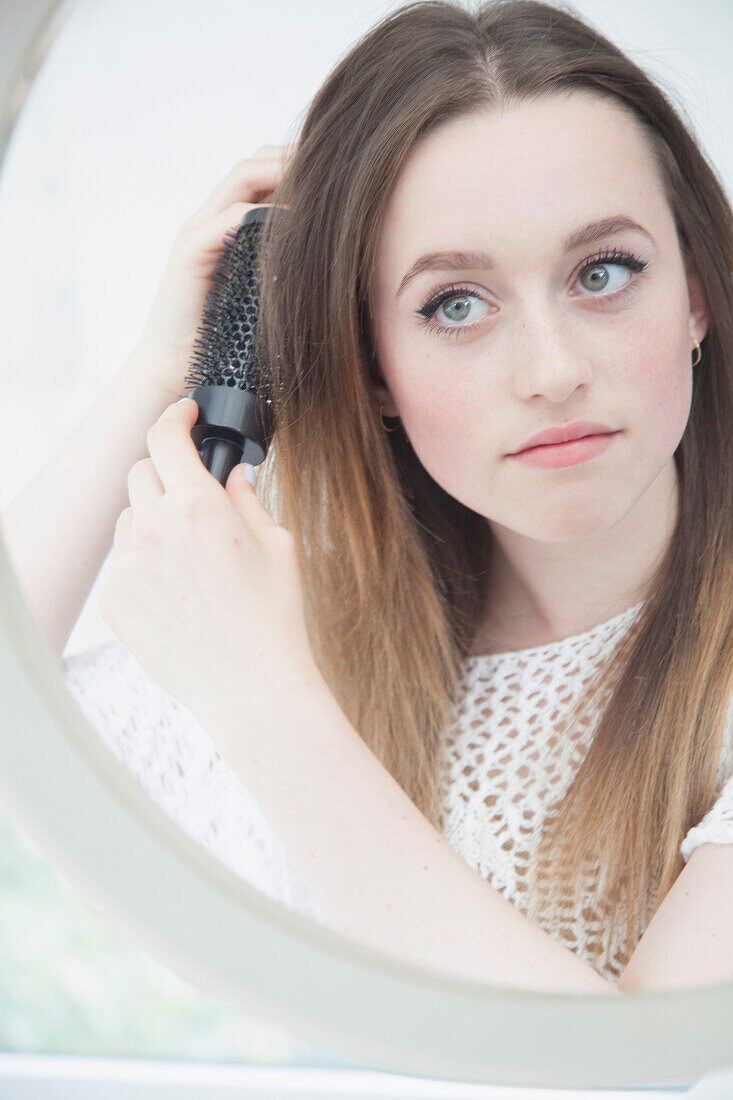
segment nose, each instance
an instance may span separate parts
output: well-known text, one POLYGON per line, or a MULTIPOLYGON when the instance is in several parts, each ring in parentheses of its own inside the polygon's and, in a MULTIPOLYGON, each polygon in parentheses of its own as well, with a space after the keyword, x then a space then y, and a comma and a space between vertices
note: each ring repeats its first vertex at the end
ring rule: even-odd
POLYGON ((578 386, 587 385, 593 373, 591 360, 583 348, 564 326, 545 316, 523 322, 509 354, 510 371, 517 396, 525 400, 540 395, 557 404, 565 402, 578 386))

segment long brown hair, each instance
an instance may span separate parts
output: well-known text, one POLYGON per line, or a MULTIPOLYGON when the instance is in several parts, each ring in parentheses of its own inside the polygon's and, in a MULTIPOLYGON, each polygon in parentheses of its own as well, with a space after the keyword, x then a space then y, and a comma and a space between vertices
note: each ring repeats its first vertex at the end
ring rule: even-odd
POLYGON ((548 816, 537 863, 550 861, 549 883, 536 874, 525 907, 538 918, 563 888, 568 869, 601 868, 597 908, 612 923, 619 905, 627 916, 627 957, 684 864, 678 848, 685 834, 710 808, 717 793, 726 711, 733 680, 733 319, 731 210, 722 186, 667 95, 619 49, 566 8, 530 0, 498 0, 469 11, 455 3, 423 0, 393 11, 362 38, 334 68, 310 105, 291 161, 271 199, 288 210, 287 220, 270 216, 263 231, 261 354, 271 373, 270 398, 275 427, 257 486, 265 507, 295 537, 305 590, 307 624, 315 658, 342 709, 366 743, 423 814, 442 832, 444 748, 465 658, 485 609, 493 539, 488 519, 458 502, 429 477, 402 429, 385 434, 370 384, 380 380, 373 344, 368 295, 385 207, 402 168, 419 138, 448 120, 512 102, 581 88, 625 105, 653 151, 684 257, 695 261, 711 321, 694 374, 691 415, 675 454, 681 501, 673 537, 651 580, 644 608, 585 697, 606 697, 594 739, 568 791, 548 816))

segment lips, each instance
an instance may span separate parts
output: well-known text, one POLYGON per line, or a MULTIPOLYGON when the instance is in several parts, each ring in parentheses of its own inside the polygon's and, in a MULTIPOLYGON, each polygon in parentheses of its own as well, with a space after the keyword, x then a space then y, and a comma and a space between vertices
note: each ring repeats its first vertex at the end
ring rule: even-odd
POLYGON ((560 425, 541 431, 528 439, 519 450, 510 453, 513 455, 538 446, 552 445, 566 442, 592 435, 599 435, 612 434, 617 430, 599 422, 578 421, 574 423, 560 426, 560 425))

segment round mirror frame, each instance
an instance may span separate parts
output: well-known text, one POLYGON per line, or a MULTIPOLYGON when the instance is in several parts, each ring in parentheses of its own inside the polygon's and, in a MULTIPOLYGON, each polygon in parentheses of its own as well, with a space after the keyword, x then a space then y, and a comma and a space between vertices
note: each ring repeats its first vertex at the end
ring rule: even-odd
MULTIPOLYGON (((690 1087, 703 1073, 733 1064, 733 983, 657 994, 627 994, 624 998, 552 994, 473 984, 375 953, 270 900, 210 856, 149 799, 136 779, 112 755, 72 700, 59 665, 32 619, 19 588, 0 533, 0 802, 58 873, 98 911, 142 950, 191 984, 239 1009, 384 1071, 499 1085, 558 1088, 690 1087)), ((26 10, 26 33, 16 33, 15 56, 0 74, 0 168, 28 87, 61 23, 68 0, 38 0, 26 10)))

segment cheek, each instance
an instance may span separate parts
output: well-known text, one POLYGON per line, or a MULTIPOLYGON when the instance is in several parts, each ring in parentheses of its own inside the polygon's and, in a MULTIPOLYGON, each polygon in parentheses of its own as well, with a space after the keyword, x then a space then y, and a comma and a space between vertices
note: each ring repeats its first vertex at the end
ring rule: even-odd
POLYGON ((448 384, 441 385, 428 383, 418 392, 413 390, 400 404, 402 421, 416 455, 429 474, 443 486, 449 471, 458 467, 466 453, 466 431, 469 423, 466 398, 453 387, 448 384))
POLYGON ((628 417, 629 427, 636 432, 644 450, 658 452, 662 458, 674 452, 684 433, 689 418, 694 370, 691 366, 691 356, 686 343, 662 338, 637 346, 633 369, 628 371, 624 390, 628 403, 626 409, 619 408, 619 415, 628 417))
MULTIPOLYGON (((478 402, 475 387, 469 384, 469 372, 460 373, 460 364, 448 357, 426 353, 423 341, 412 340, 402 332, 378 330, 377 344, 380 366, 399 409, 402 426, 417 457, 429 475, 452 495, 476 473, 470 437, 474 433, 477 408, 491 408, 490 395, 483 391, 478 402)), ((485 449, 495 427, 489 423, 484 423, 481 444, 485 449)))
POLYGON ((403 422, 416 456, 431 478, 450 496, 472 510, 485 514, 488 500, 494 500, 502 485, 504 453, 512 448, 499 402, 485 387, 477 393, 476 387, 444 384, 425 391, 418 402, 414 397, 403 405, 403 422))

